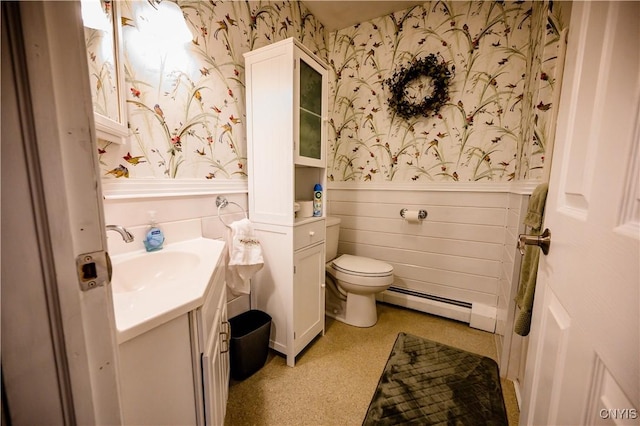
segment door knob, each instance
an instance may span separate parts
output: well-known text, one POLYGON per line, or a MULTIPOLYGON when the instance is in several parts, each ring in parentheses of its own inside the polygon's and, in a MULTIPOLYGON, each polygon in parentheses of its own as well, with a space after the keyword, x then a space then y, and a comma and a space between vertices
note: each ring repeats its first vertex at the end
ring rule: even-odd
POLYGON ((544 255, 547 255, 549 251, 551 240, 551 234, 548 228, 546 228, 541 235, 534 235, 520 234, 518 242, 518 248, 521 254, 524 255, 524 250, 526 245, 536 245, 540 247, 544 255))

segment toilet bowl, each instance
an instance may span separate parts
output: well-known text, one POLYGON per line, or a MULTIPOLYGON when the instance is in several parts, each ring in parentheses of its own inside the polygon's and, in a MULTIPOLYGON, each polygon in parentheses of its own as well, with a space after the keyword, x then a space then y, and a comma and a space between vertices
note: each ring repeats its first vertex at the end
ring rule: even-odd
POLYGON ((389 288, 393 282, 393 267, 385 262, 365 257, 346 254, 337 257, 337 250, 340 219, 329 217, 327 221, 326 245, 327 249, 326 256, 328 260, 326 264, 326 315, 348 324, 359 327, 369 327, 375 325, 377 321, 377 315, 375 295, 389 288))

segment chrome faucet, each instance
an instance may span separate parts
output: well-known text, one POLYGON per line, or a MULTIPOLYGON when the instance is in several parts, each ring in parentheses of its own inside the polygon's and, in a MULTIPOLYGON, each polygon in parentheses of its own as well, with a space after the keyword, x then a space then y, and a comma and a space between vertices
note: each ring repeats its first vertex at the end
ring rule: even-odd
POLYGON ((106 228, 108 232, 110 230, 118 232, 126 243, 129 243, 134 241, 134 236, 127 230, 122 226, 118 225, 107 225, 106 228))

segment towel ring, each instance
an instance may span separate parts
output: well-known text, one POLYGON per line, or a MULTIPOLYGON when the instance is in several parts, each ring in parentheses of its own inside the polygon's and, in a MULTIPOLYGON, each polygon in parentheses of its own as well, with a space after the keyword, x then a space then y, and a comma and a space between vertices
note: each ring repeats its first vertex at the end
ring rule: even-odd
POLYGON ((233 204, 239 207, 242 211, 246 219, 247 218, 248 219, 247 213, 241 205, 237 203, 232 201, 228 201, 225 197, 217 196, 216 200, 216 204, 218 213, 219 220, 228 228, 230 228, 230 225, 225 222, 224 221, 220 213, 222 208, 226 208, 229 204, 233 204))

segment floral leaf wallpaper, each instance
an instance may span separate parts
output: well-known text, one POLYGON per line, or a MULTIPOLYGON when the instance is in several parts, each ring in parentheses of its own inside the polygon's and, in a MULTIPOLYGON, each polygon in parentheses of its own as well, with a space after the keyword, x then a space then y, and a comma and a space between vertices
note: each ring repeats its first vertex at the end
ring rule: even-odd
MULTIPOLYGON (((433 1, 332 33, 327 41, 329 65, 334 75, 330 103, 329 179, 335 181, 503 181, 530 178, 532 170, 541 169, 544 156, 545 120, 540 120, 543 109, 547 114, 552 107, 549 101, 553 95, 553 82, 540 76, 552 75, 555 57, 550 53, 558 45, 562 14, 551 15, 550 4, 543 2, 481 2, 433 1), (382 84, 399 68, 424 58, 433 53, 452 70, 448 102, 436 117, 401 118, 388 107, 389 90, 382 84), (545 27, 547 15, 554 18, 556 25, 545 27), (535 84, 539 78, 546 84, 535 84), (534 99, 540 104, 532 107, 534 99)), ((417 79, 416 86, 430 83, 417 79)))
MULTIPOLYGON (((559 87, 555 73, 561 31, 568 21, 567 4, 547 1, 433 1, 331 33, 298 1, 223 1, 177 0, 193 39, 186 44, 160 42, 142 31, 145 21, 153 18, 157 11, 152 0, 121 0, 127 94, 128 122, 131 134, 129 143, 122 146, 99 140, 99 156, 104 179, 147 178, 246 179, 245 95, 243 53, 289 37, 295 37, 330 65, 328 176, 331 181, 503 181, 541 178, 554 109, 553 100, 559 87), (388 107, 389 89, 383 84, 398 68, 433 54, 452 71, 447 101, 436 117, 400 118, 388 107)), ((429 79, 418 79, 408 90, 408 97, 429 91, 429 79)))
MULTIPOLYGON (((129 128, 131 133, 129 144, 121 145, 100 141, 98 146, 100 162, 105 178, 180 178, 225 179, 246 178, 246 159, 244 65, 243 53, 285 38, 295 37, 318 55, 325 51, 322 25, 299 2, 283 1, 216 1, 182 0, 177 1, 192 36, 192 42, 174 43, 171 38, 155 37, 144 32, 144 24, 156 18, 158 11, 155 2, 126 0, 121 2, 129 128)), ((167 33, 171 35, 171 28, 166 28, 167 33)))
POLYGON ((523 105, 521 138, 517 156, 519 166, 518 171, 518 179, 541 180, 547 146, 553 137, 553 122, 556 111, 552 101, 559 93, 559 85, 561 76, 556 75, 561 68, 557 62, 561 45, 561 35, 566 28, 566 24, 569 20, 569 5, 565 3, 534 3, 532 19, 533 23, 529 43, 531 52, 536 52, 528 57, 525 88, 526 100, 523 105))

